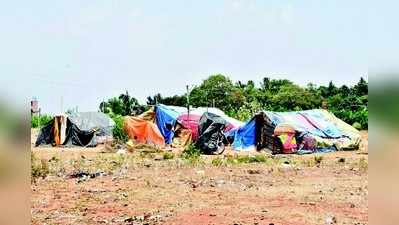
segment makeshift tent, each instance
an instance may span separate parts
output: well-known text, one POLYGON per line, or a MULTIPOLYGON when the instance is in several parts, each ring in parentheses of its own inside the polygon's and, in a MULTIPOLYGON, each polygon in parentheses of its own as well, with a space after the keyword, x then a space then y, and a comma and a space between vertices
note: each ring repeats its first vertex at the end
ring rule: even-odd
POLYGON ((245 125, 235 131, 234 136, 233 148, 236 150, 250 149, 256 146, 258 150, 266 147, 271 149, 282 146, 275 142, 279 140, 275 138, 275 127, 281 124, 285 124, 294 128, 296 132, 296 142, 298 142, 298 148, 302 147, 303 153, 307 150, 316 151, 326 151, 337 150, 354 149, 358 148, 361 139, 359 131, 344 122, 325 110, 317 109, 319 110, 312 110, 293 112, 271 112, 267 111, 258 113, 245 125), (315 149, 304 149, 310 146, 312 141, 315 141, 315 149), (301 142, 306 142, 305 144, 301 142))
POLYGON ((210 113, 214 114, 224 119, 227 123, 224 130, 225 132, 229 131, 233 129, 236 129, 244 125, 244 123, 228 116, 222 111, 221 110, 216 108, 212 108, 200 107, 201 108, 197 108, 190 110, 189 114, 187 111, 181 114, 177 119, 178 122, 184 127, 191 130, 192 132, 192 136, 193 140, 197 140, 198 138, 198 129, 199 121, 202 115, 207 112, 210 113))
POLYGON ((97 135, 112 136, 112 131, 115 125, 115 123, 109 116, 104 113, 100 112, 81 112, 77 113, 70 113, 68 114, 68 118, 81 129, 86 130, 94 129, 98 130, 97 135))
POLYGON ((199 148, 207 153, 219 153, 223 152, 224 148, 224 144, 225 138, 223 132, 226 126, 227 122, 226 120, 216 114, 205 112, 200 119, 199 124, 198 131, 199 137, 196 143, 199 148))
POLYGON ((160 132, 163 136, 166 144, 171 144, 174 136, 174 130, 176 123, 176 121, 180 113, 176 111, 172 108, 161 104, 159 104, 155 106, 155 115, 156 123, 160 131, 160 132))
POLYGON ((239 128, 233 130, 228 134, 226 134, 227 137, 232 136, 230 137, 234 137, 233 148, 236 150, 246 150, 255 149, 256 138, 255 133, 255 118, 253 118, 249 121, 243 126, 239 128))
POLYGON ((144 144, 153 144, 157 145, 162 146, 165 144, 165 140, 155 123, 149 120, 144 119, 140 116, 138 117, 126 116, 124 119, 124 129, 129 137, 131 139, 144 144))
POLYGON ((81 112, 77 113, 70 113, 68 114, 68 118, 81 129, 84 130, 96 130, 96 139, 97 143, 100 143, 105 142, 106 139, 112 139, 113 134, 112 134, 115 123, 109 116, 101 112, 81 112))
POLYGON ((177 119, 183 110, 183 107, 171 106, 164 105, 162 104, 158 104, 147 111, 136 117, 128 117, 128 119, 125 119, 124 126, 127 132, 130 139, 136 140, 141 143, 151 143, 157 145, 162 146, 166 144, 172 144, 175 146, 184 146, 191 142, 191 131, 181 126, 178 126, 177 119))
POLYGON ((61 146, 59 145, 71 146, 73 145, 91 147, 96 145, 95 134, 97 130, 82 130, 66 116, 56 116, 45 126, 41 130, 35 144, 35 146, 50 144, 54 146, 61 146))

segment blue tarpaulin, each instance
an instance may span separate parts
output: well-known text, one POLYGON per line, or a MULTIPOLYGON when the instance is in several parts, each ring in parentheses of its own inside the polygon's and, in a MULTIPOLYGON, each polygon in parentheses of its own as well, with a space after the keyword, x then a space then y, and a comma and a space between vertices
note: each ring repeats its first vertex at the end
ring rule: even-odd
POLYGON ((243 126, 237 129, 235 132, 233 147, 236 150, 244 150, 252 148, 256 147, 255 146, 256 141, 255 134, 255 118, 254 118, 249 121, 243 126))
POLYGON ((166 145, 167 144, 171 144, 174 136, 173 128, 174 128, 176 123, 177 117, 181 114, 175 110, 168 108, 166 105, 158 104, 155 109, 156 115, 156 123, 159 129, 165 140, 166 145))

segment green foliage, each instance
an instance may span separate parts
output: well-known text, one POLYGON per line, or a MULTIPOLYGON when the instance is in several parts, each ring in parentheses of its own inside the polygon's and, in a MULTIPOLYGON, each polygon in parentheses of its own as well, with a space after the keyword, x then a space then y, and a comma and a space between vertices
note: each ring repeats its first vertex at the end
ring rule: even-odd
POLYGON ((173 159, 175 157, 174 153, 170 152, 164 152, 163 155, 163 159, 166 160, 173 159))
POLYGON ((112 113, 109 113, 110 117, 114 120, 115 124, 115 126, 113 129, 113 137, 117 140, 124 143, 128 141, 128 136, 124 129, 124 117, 120 115, 116 115, 112 113))
POLYGON ((199 158, 201 154, 201 150, 194 145, 195 144, 189 144, 184 150, 181 156, 184 159, 197 159, 199 158))
POLYGON ((231 164, 235 164, 252 163, 263 163, 267 162, 267 157, 263 155, 256 155, 252 156, 244 155, 237 155, 239 156, 229 157, 227 159, 227 163, 231 164))
POLYGON ((114 97, 108 100, 109 101, 104 101, 100 103, 99 108, 100 111, 109 114, 107 113, 112 113, 117 115, 121 115, 123 116, 135 114, 135 111, 142 107, 138 104, 137 98, 136 100, 135 98, 130 96, 128 92, 126 91, 126 92, 121 94, 117 97, 114 97))
POLYGON ((31 127, 34 128, 39 128, 43 126, 48 124, 52 119, 53 118, 49 115, 41 115, 39 116, 32 116, 31 119, 31 127))

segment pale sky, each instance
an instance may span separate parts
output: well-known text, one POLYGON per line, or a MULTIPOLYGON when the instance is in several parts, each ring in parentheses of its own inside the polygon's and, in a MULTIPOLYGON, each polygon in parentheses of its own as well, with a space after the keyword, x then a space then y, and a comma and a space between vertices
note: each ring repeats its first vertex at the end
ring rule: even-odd
POLYGON ((198 84, 209 75, 220 73, 227 75, 234 81, 251 79, 260 82, 263 77, 287 78, 301 85, 311 82, 325 85, 331 80, 339 85, 344 84, 351 85, 367 75, 370 63, 383 60, 375 55, 394 56, 399 49, 396 44, 399 32, 396 24, 399 20, 396 11, 399 7, 399 3, 376 1, 355 1, 219 0, 188 1, 110 0, 83 1, 71 0, 58 1, 43 0, 39 1, 6 1, 0 8, 0 71, 1 95, 29 101, 33 96, 37 97, 44 113, 55 113, 60 111, 60 102, 63 97, 64 110, 78 106, 80 111, 96 111, 100 102, 127 90, 143 104, 146 97, 159 92, 163 95, 183 94, 186 84, 198 84))

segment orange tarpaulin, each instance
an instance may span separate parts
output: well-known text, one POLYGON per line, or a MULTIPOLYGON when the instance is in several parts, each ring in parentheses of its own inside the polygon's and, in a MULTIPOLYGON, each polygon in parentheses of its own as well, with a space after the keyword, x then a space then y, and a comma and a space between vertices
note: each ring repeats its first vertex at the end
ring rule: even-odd
POLYGON ((151 144, 159 145, 161 146, 165 144, 165 141, 163 137, 155 123, 146 120, 141 118, 135 117, 131 117, 127 116, 124 120, 124 128, 128 135, 130 139, 136 140, 136 141, 140 143, 151 144))

